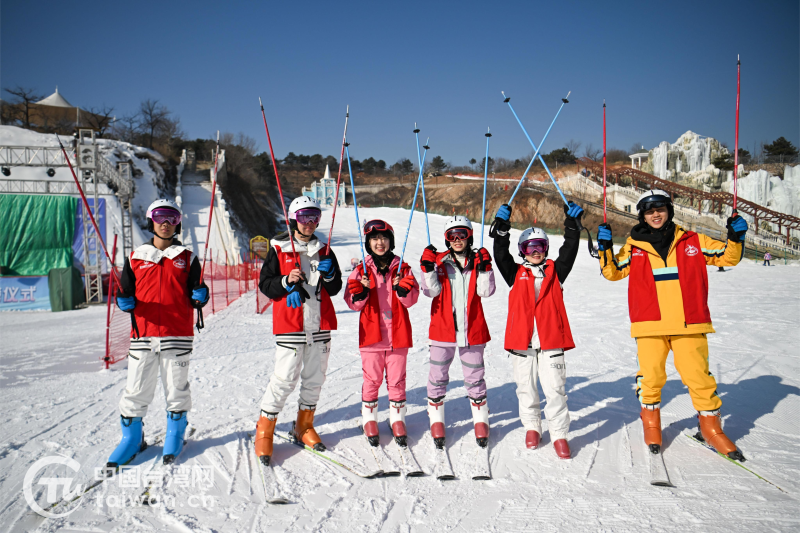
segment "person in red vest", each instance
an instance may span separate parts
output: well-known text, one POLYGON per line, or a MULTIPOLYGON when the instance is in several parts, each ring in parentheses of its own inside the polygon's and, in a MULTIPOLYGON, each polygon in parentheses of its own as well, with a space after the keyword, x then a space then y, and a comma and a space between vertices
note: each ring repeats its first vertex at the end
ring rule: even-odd
POLYGON ((146 447, 142 420, 154 395, 160 373, 166 399, 167 415, 167 428, 162 455, 164 464, 172 463, 183 448, 185 431, 188 424, 187 413, 192 407, 189 379, 189 364, 193 346, 193 325, 194 309, 200 309, 208 302, 208 288, 201 280, 201 268, 197 256, 176 240, 181 230, 181 212, 171 200, 161 199, 150 204, 146 213, 147 227, 153 234, 152 240, 136 248, 125 260, 116 300, 120 309, 132 314, 131 343, 128 356, 128 372, 126 388, 119 403, 123 438, 109 459, 106 468, 109 475, 117 471, 118 467, 130 463, 139 451, 146 447))
POLYGON ((511 208, 507 205, 500 206, 489 235, 494 237, 494 254, 498 269, 510 288, 508 314, 504 346, 512 355, 521 422, 526 430, 525 444, 528 449, 538 449, 541 440, 542 426, 537 380, 541 383, 547 402, 544 409, 551 438, 558 457, 569 460, 571 453, 567 439, 569 430, 570 420, 565 389, 566 379, 565 352, 575 347, 572 337, 563 298, 562 286, 572 268, 578 252, 580 232, 579 220, 583 213, 582 207, 571 202, 565 207, 564 242, 555 261, 548 259, 549 239, 543 229, 532 227, 523 231, 518 240, 518 252, 524 263, 518 265, 509 252, 511 208))
POLYGON ((390 404, 389 420, 393 435, 398 445, 407 447, 407 435, 405 423, 406 407, 406 367, 408 350, 412 345, 412 330, 407 309, 417 302, 419 295, 419 286, 408 264, 400 265, 400 259, 392 253, 395 245, 393 227, 384 220, 369 220, 363 227, 367 256, 350 275, 344 297, 347 307, 359 313, 359 347, 362 360, 363 381, 362 388, 362 429, 371 446, 379 446, 378 413, 378 393, 385 374, 390 404))
POLYGON ((472 412, 476 440, 482 448, 488 445, 489 429, 487 389, 484 377, 484 350, 487 342, 491 339, 484 315, 481 300, 494 294, 495 284, 490 255, 485 248, 473 249, 473 226, 465 216, 454 216, 446 221, 444 235, 448 251, 439 254, 431 244, 422 252, 421 265, 423 273, 422 293, 433 299, 431 307, 431 321, 429 330, 430 348, 430 361, 428 385, 428 411, 433 439, 437 448, 445 448, 444 398, 449 380, 449 369, 458 348, 464 375, 464 382, 472 412))
POLYGON ((707 334, 714 333, 708 306, 708 280, 706 266, 735 266, 741 260, 747 223, 738 215, 728 219, 727 244, 704 235, 685 230, 673 222, 674 210, 670 195, 660 189, 643 193, 637 203, 639 223, 633 227, 625 245, 618 254, 614 255, 611 228, 606 224, 600 224, 598 231, 599 259, 603 277, 612 281, 628 278, 628 298, 632 337, 637 341, 639 369, 636 378, 636 393, 640 402, 645 442, 653 453, 659 453, 662 442, 660 413, 661 391, 667 380, 665 366, 669 352, 673 351, 675 366, 690 394, 694 408, 698 411, 699 430, 697 437, 732 459, 745 460, 743 455, 723 432, 720 413, 722 402, 717 393, 717 383, 709 371, 707 334))
POLYGON ((273 332, 277 342, 274 371, 261 402, 261 415, 257 424, 255 442, 256 454, 262 463, 269 465, 273 449, 274 431, 278 415, 300 380, 300 391, 297 417, 290 434, 296 443, 302 443, 319 451, 326 449, 313 425, 315 410, 326 375, 330 351, 331 331, 337 329, 337 320, 330 296, 335 295, 342 289, 342 279, 337 259, 332 249, 325 255, 326 244, 314 234, 321 219, 320 205, 310 197, 301 196, 291 202, 288 212, 291 234, 284 232, 273 239, 260 273, 259 290, 273 301, 273 332), (294 239, 294 255, 290 239, 294 239))

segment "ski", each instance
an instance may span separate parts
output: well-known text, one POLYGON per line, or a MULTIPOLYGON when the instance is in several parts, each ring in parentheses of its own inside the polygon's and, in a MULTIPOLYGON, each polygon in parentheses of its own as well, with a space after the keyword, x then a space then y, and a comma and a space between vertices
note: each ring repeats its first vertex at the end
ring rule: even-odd
MULTIPOLYGON (((403 464, 403 472, 406 477, 418 477, 426 475, 419 465, 408 446, 400 446, 393 437, 393 448, 397 450, 403 464)), ((387 419, 387 425, 388 423, 391 432, 391 425, 387 419)))
POLYGON ((384 477, 389 477, 400 476, 401 474, 400 470, 396 463, 388 456, 382 446, 372 446, 367 438, 366 442, 367 446, 376 462, 384 477))
POLYGON ((492 479, 491 477, 489 459, 489 446, 482 447, 475 442, 476 449, 473 454, 473 464, 471 470, 471 478, 474 480, 488 480, 492 479))
POLYGON ((438 480, 451 480, 456 479, 447 453, 446 449, 442 448, 435 448, 435 455, 434 474, 438 480))
POLYGON ((319 452, 308 446, 302 443, 296 443, 288 436, 276 431, 274 435, 284 440, 302 448, 320 459, 334 464, 360 477, 370 479, 380 476, 383 472, 379 469, 372 471, 364 471, 351 461, 344 458, 335 452, 329 449, 324 452, 319 452))
POLYGON ((683 433, 691 440, 703 447, 715 453, 721 457, 745 470, 765 482, 775 487, 782 492, 787 493, 786 491, 774 483, 768 480, 752 470, 746 467, 739 462, 719 452, 715 449, 689 433, 683 433))
POLYGON ((650 485, 659 486, 671 487, 672 485, 670 481, 664 460, 662 450, 660 450, 656 453, 649 449, 648 449, 650 477, 650 485))
POLYGON ((254 436, 253 434, 248 433, 248 439, 257 463, 266 501, 271 504, 286 504, 290 501, 282 495, 280 483, 274 470, 272 462, 267 466, 262 463, 259 457, 255 455, 254 436))
MULTIPOLYGON (((151 489, 158 487, 163 486, 166 479, 172 471, 174 463, 167 465, 163 465, 156 475, 149 474, 155 470, 156 466, 163 461, 163 454, 159 454, 156 458, 153 465, 150 470, 145 476, 149 480, 146 485, 138 500, 144 505, 150 505, 157 504, 158 500, 150 494, 151 489)), ((196 433, 196 427, 191 426, 184 438, 184 448, 188 441, 196 433)))

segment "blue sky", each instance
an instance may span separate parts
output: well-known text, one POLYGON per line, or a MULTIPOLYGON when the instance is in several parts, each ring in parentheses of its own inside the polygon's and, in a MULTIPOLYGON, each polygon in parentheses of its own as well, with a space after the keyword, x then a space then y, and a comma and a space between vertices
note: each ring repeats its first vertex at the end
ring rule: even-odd
POLYGON ((504 90, 537 144, 568 90, 573 92, 543 149, 546 153, 571 139, 602 146, 602 101, 608 104, 608 146, 627 149, 636 141, 648 148, 690 130, 734 144, 737 53, 743 57, 740 145, 752 151, 753 143, 783 136, 800 146, 800 8, 797 1, 733 2, 241 2, 28 2, 4 0, 0 8, 0 83, 4 88, 22 85, 50 95, 56 85, 71 104, 87 107, 110 104, 119 115, 135 110, 142 98, 157 98, 179 116, 188 137, 211 137, 217 129, 250 135, 267 148, 257 100, 263 98, 277 157, 289 152, 338 156, 346 104, 351 106, 349 137, 353 158, 373 156, 391 163, 402 157, 416 158, 413 134, 414 121, 431 140, 432 154, 458 165, 484 154, 486 126, 492 128, 492 157, 524 157, 531 149, 499 93, 504 90))

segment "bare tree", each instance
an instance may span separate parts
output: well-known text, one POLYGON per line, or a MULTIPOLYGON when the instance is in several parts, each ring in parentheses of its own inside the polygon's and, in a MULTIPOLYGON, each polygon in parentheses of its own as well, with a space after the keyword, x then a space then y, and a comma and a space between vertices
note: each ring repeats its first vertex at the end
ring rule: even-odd
POLYGON ((86 110, 88 112, 82 118, 85 123, 91 128, 98 131, 100 137, 103 137, 110 128, 114 119, 113 114, 114 108, 104 104, 99 108, 92 107, 86 110))
POLYGON ((599 156, 603 153, 601 149, 595 149, 591 142, 585 146, 583 153, 584 157, 586 157, 592 160, 597 161, 599 156))
POLYGON ((18 110, 15 118, 21 122, 23 127, 30 129, 31 125, 31 105, 43 98, 40 94, 36 93, 34 89, 17 86, 12 89, 3 89, 8 93, 16 97, 17 100, 11 104, 18 110))
POLYGON ((573 139, 571 139, 565 144, 565 148, 566 148, 574 155, 576 155, 578 151, 582 144, 580 141, 577 141, 573 139))
POLYGON ((139 118, 138 114, 127 114, 119 118, 112 124, 111 135, 126 142, 135 143, 138 135, 138 130, 139 118))
POLYGON ((170 116, 169 110, 163 105, 159 104, 159 100, 147 99, 140 103, 139 118, 139 125, 148 138, 148 147, 153 149, 153 139, 158 132, 159 134, 161 130, 166 124, 167 120, 170 116))
POLYGON ((629 155, 636 153, 640 153, 646 151, 643 147, 643 143, 635 142, 637 143, 633 143, 633 144, 629 150, 629 155))

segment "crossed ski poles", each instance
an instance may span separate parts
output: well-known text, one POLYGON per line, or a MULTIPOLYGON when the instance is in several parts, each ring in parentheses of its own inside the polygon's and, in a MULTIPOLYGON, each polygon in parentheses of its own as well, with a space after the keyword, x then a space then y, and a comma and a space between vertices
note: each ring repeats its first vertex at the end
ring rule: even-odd
MULTIPOLYGON (((415 192, 410 212, 408 225, 400 257, 400 262, 398 268, 398 274, 402 266, 406 247, 415 208, 420 185, 423 180, 423 175, 424 163, 427 152, 430 148, 428 144, 429 139, 423 147, 424 149, 421 160, 419 161, 420 167, 418 179, 416 185, 415 192)), ((426 220, 426 226, 427 224, 427 211, 425 208, 426 220)), ((423 192, 423 203, 425 206, 425 198, 423 192)), ((428 241, 430 245, 430 238, 428 232, 428 241)), ((418 134, 418 130, 414 132, 418 134)))
MULTIPOLYGON (((351 161, 349 151, 349 147, 350 143, 347 142, 345 137, 344 147, 348 165, 349 178, 350 180, 357 225, 360 234, 362 225, 361 227, 358 211, 358 205, 354 181, 352 171, 351 161)), ((365 260, 365 256, 363 239, 359 236, 359 241, 362 258, 363 273, 364 277, 369 277, 367 271, 365 260)))
MULTIPOLYGON (((426 196, 424 186, 424 178, 421 183, 423 203, 423 205, 425 216, 426 228, 428 245, 432 244, 431 243, 427 210, 426 201, 426 196)), ((416 144, 418 160, 418 164, 421 170, 423 169, 423 163, 420 155, 419 134, 420 130, 415 122, 415 127, 414 131, 416 138, 416 144)), ((429 149, 426 140, 425 150, 429 149)))
MULTIPOLYGON (((517 121, 529 142, 535 151, 534 157, 529 165, 529 169, 537 157, 543 166, 563 201, 565 205, 569 206, 569 202, 564 194, 546 163, 539 152, 542 145, 549 134, 555 121, 566 103, 570 103, 568 99, 571 90, 566 97, 562 99, 562 104, 557 113, 538 148, 533 141, 510 103, 510 97, 508 97, 501 91, 504 98, 504 103, 507 103, 509 108, 517 121)), ((575 219, 579 231, 586 230, 588 238, 588 247, 590 255, 595 258, 599 258, 599 254, 595 251, 590 233, 588 229, 582 226, 579 219, 575 219)), ((508 203, 510 205, 528 171, 527 168, 525 173, 515 189, 514 193, 508 203)))

